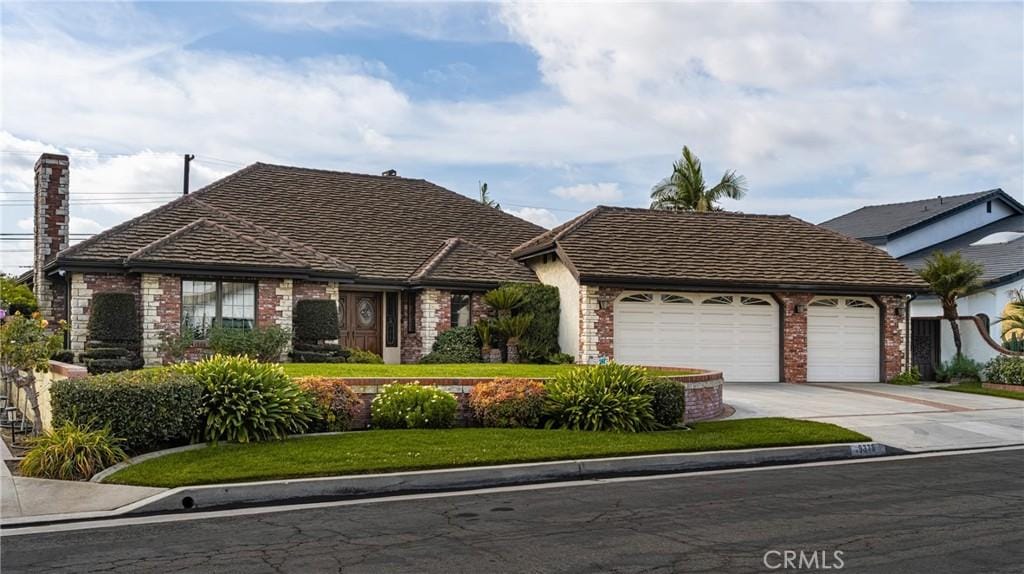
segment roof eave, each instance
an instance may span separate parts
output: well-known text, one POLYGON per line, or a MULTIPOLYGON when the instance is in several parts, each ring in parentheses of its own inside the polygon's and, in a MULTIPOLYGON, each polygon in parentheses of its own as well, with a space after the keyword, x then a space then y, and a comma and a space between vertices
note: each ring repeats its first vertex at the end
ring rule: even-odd
POLYGON ((935 223, 981 203, 989 200, 994 197, 998 197, 1019 213, 1024 214, 1024 205, 1008 194, 1000 188, 997 188, 984 193, 972 200, 900 229, 893 231, 885 236, 890 240, 902 236, 921 228, 935 223))
POLYGON ((777 292, 806 292, 860 295, 883 294, 901 294, 922 293, 930 291, 928 286, 895 285, 833 284, 788 283, 776 282, 745 282, 660 278, 606 276, 593 274, 581 274, 578 281, 583 284, 627 286, 636 288, 702 290, 709 290, 739 292, 744 291, 777 292))

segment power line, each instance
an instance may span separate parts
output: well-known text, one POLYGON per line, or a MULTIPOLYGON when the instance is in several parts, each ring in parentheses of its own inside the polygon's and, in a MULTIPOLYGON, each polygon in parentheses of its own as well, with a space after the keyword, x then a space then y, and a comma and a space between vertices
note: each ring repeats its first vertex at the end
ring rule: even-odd
MULTIPOLYGON (((175 152, 160 152, 147 150, 138 152, 96 152, 92 151, 86 152, 65 152, 61 154, 80 158, 101 157, 116 158, 138 156, 172 156, 179 157, 183 154, 175 152)), ((245 167, 248 164, 200 154, 196 154, 197 156, 196 161, 207 161, 241 167, 245 167)), ((37 156, 46 153, 60 153, 62 152, 42 151, 16 150, 0 150, 0 154, 30 156, 37 156)))

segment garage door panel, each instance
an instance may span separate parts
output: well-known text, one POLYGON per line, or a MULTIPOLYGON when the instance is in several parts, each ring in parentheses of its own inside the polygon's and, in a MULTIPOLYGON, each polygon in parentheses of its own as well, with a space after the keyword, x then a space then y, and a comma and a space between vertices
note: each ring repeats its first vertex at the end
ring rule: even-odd
POLYGON ((875 382, 879 380, 879 361, 880 345, 878 308, 862 299, 843 297, 832 297, 827 299, 833 306, 825 307, 814 304, 823 298, 817 298, 808 306, 807 321, 808 382, 875 382))
POLYGON ((728 381, 778 381, 778 307, 772 302, 761 305, 741 305, 741 296, 685 293, 654 293, 647 303, 618 301, 615 310, 615 355, 618 362, 664 366, 686 366, 721 370, 728 381), (723 301, 731 300, 732 304, 703 304, 710 297, 721 297, 723 301), (693 303, 665 302, 684 296, 693 303), (645 307, 641 313, 636 307, 645 307))

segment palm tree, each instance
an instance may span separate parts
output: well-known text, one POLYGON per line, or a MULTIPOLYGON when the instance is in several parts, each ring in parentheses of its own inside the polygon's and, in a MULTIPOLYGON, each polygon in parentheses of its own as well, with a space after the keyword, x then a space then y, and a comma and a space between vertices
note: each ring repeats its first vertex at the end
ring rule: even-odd
POLYGON ((1004 309, 1004 315, 1000 317, 999 322, 1003 323, 1002 338, 1004 342, 1008 343, 1015 340, 1019 341, 1024 340, 1024 291, 1018 291, 1015 298, 1008 303, 1004 309))
POLYGON ((943 316, 950 322, 957 354, 962 354, 962 342, 958 322, 957 298, 969 295, 983 287, 980 279, 985 270, 980 264, 963 258, 960 252, 949 254, 937 250, 926 259, 924 267, 918 271, 920 277, 926 281, 940 300, 943 310, 943 316))
POLYGON ((486 206, 491 207, 498 209, 502 209, 499 203, 498 203, 489 196, 488 189, 488 184, 485 182, 478 182, 480 199, 479 197, 479 202, 486 206))
POLYGON ((705 212, 722 210, 717 204, 722 198, 741 199, 747 192, 747 183, 745 177, 733 171, 726 171, 717 185, 708 190, 703 176, 700 160, 692 153, 688 147, 684 146, 681 160, 674 162, 672 174, 653 187, 651 194, 651 209, 695 211, 705 212))

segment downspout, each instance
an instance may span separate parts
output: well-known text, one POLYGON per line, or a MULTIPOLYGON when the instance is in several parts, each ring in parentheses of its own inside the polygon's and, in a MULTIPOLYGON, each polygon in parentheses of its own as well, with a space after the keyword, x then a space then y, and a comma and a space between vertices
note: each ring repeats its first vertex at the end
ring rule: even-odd
POLYGON ((911 331, 911 302, 917 298, 917 293, 912 293, 905 303, 905 319, 906 323, 905 336, 905 366, 904 371, 908 371, 912 368, 911 331))

